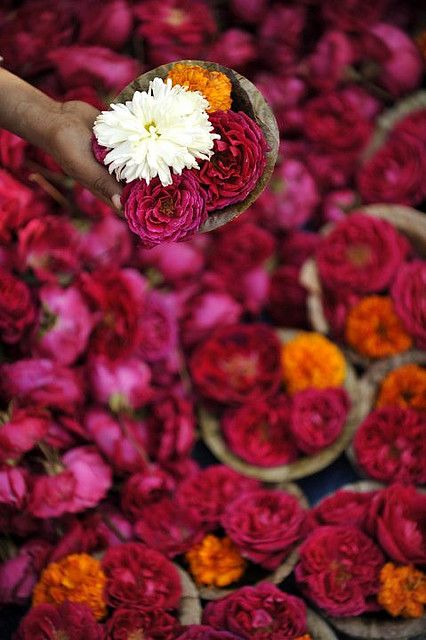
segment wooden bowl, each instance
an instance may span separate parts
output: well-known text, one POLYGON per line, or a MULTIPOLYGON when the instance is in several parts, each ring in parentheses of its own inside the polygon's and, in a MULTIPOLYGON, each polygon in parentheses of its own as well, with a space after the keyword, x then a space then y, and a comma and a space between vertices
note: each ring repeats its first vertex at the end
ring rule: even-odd
POLYGON ((180 63, 191 65, 197 65, 212 71, 219 71, 230 78, 232 85, 232 109, 236 111, 242 111, 256 122, 262 130, 269 148, 266 157, 266 165, 262 175, 252 192, 242 201, 210 213, 207 220, 200 228, 199 232, 207 232, 224 225, 240 215, 253 203, 264 189, 271 178, 277 158, 279 145, 279 132, 274 114, 259 90, 246 78, 233 70, 213 62, 194 60, 181 60, 162 65, 141 75, 123 89, 113 102, 123 102, 131 100, 135 91, 147 91, 150 81, 157 77, 165 78, 170 70, 175 64, 180 63))
MULTIPOLYGON (((284 561, 275 571, 254 583, 259 584, 266 582, 274 584, 280 584, 293 570, 298 560, 298 545, 292 549, 287 557, 284 561)), ((243 586, 248 586, 245 584, 239 584, 239 586, 222 588, 212 586, 210 587, 200 586, 198 591, 201 598, 205 600, 215 600, 220 599, 234 592, 243 586)), ((303 508, 308 509, 309 505, 305 496, 301 490, 296 484, 290 483, 280 483, 273 488, 288 492, 296 497, 303 508)))
MULTIPOLYGON (((356 211, 387 220, 397 229, 408 238, 417 251, 419 256, 426 259, 426 215, 410 207, 401 205, 375 204, 357 208, 356 211)), ((310 257, 301 268, 300 282, 308 291, 307 301, 308 317, 314 330, 324 334, 330 334, 330 328, 324 313, 322 301, 322 287, 315 259, 310 257)), ((358 366, 365 368, 383 360, 367 358, 348 347, 344 349, 351 362, 358 366)), ((322 229, 322 234, 327 235, 335 225, 327 225, 322 229)))
MULTIPOLYGON (((203 408, 199 412, 199 421, 203 442, 220 461, 246 476, 253 477, 263 481, 275 483, 299 479, 317 472, 330 464, 345 450, 358 426, 367 415, 363 410, 365 405, 360 403, 360 396, 357 377, 351 365, 347 362, 347 373, 344 385, 351 399, 351 408, 341 434, 330 446, 313 455, 303 457, 291 463, 272 467, 262 467, 251 464, 236 456, 229 448, 222 434, 219 420, 213 415, 203 408)), ((279 336, 283 344, 300 333, 296 330, 279 330, 279 336)))

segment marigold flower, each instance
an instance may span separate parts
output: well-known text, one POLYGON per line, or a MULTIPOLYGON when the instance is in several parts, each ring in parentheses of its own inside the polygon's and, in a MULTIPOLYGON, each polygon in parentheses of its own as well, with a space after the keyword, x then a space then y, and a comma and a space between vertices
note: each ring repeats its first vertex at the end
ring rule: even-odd
POLYGON ((412 339, 403 326, 394 309, 393 301, 388 297, 376 296, 369 296, 362 299, 349 311, 346 321, 346 339, 349 345, 361 354, 370 358, 384 358, 405 351, 412 346, 412 339))
POLYGON ((208 585, 214 585, 218 587, 223 587, 237 581, 243 575, 246 565, 246 561, 242 558, 232 540, 228 537, 220 538, 214 535, 210 534, 205 536, 201 542, 190 549, 186 554, 186 558, 189 564, 190 570, 197 583, 208 585))
POLYGON ((390 372, 383 380, 381 385, 376 403, 376 407, 380 407, 390 405, 397 405, 403 407, 409 407, 420 410, 426 410, 426 369, 416 364, 408 364, 397 368, 390 372))
POLYGON ((322 389, 341 386, 345 378, 346 370, 346 363, 343 355, 336 345, 320 334, 312 332, 298 335, 282 347, 281 360, 283 375, 288 391, 292 394, 310 388, 322 389))
POLYGON ((68 555, 57 562, 50 563, 43 571, 33 593, 33 607, 42 603, 61 604, 66 601, 84 604, 90 608, 96 619, 102 619, 106 614, 106 606, 103 594, 106 583, 106 577, 101 567, 100 561, 85 553, 68 555))
POLYGON ((206 111, 210 113, 218 110, 225 111, 230 109, 232 101, 231 96, 232 85, 230 80, 225 74, 215 71, 210 71, 198 65, 189 65, 178 63, 168 73, 167 78, 172 80, 173 85, 178 84, 192 91, 199 91, 208 101, 210 106, 206 111))
POLYGON ((380 577, 380 581, 381 585, 378 594, 378 602, 385 610, 393 616, 402 616, 406 618, 418 618, 423 615, 426 602, 426 574, 409 565, 396 567, 393 563, 390 562, 385 564, 381 570, 380 577))
POLYGON ((300 637, 295 638, 295 640, 312 640, 312 636, 309 634, 305 634, 302 636, 298 636, 300 637))

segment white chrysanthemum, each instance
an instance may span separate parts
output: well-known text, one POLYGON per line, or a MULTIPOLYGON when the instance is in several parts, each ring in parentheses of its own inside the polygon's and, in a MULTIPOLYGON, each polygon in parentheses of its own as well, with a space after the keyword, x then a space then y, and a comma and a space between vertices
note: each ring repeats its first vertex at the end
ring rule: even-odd
POLYGON ((184 168, 199 168, 197 160, 209 160, 213 152, 214 140, 220 137, 212 132, 213 128, 206 113, 209 103, 199 92, 190 91, 179 85, 172 86, 171 79, 165 83, 160 77, 151 81, 147 92, 136 91, 131 101, 111 105, 112 111, 104 111, 97 117, 93 129, 99 144, 110 149, 103 162, 109 166, 110 173, 115 172, 118 180, 132 181, 136 179, 143 179, 148 183, 157 175, 164 186, 172 183, 171 168, 175 174, 181 174, 184 168))

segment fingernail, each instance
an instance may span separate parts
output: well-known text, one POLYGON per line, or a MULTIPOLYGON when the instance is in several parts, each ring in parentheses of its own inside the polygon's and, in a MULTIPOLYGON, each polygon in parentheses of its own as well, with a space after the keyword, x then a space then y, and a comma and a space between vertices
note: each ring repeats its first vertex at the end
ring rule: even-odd
POLYGON ((121 196, 118 194, 114 194, 111 199, 113 204, 116 209, 121 210, 122 207, 121 202, 121 196))

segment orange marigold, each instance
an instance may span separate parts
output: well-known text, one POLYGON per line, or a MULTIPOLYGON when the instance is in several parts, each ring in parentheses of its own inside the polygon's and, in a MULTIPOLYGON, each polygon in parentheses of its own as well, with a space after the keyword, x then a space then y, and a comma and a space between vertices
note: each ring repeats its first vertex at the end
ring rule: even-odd
POLYGON ((382 381, 376 402, 376 407, 392 405, 397 405, 403 407, 409 407, 419 410, 426 410, 426 369, 416 364, 408 364, 399 367, 390 372, 382 381))
POLYGON ((389 562, 382 567, 380 575, 380 587, 378 595, 378 601, 381 606, 393 616, 402 616, 406 618, 418 618, 423 615, 426 602, 426 574, 411 566, 403 566, 397 567, 392 563, 389 562))
POLYGON ((210 71, 198 65, 187 65, 182 63, 178 63, 172 67, 167 76, 171 79, 173 85, 178 84, 187 88, 192 91, 200 91, 209 102, 210 106, 207 110, 210 113, 220 110, 225 111, 230 109, 232 101, 231 98, 231 91, 232 87, 230 79, 223 73, 215 71, 210 71))
POLYGON ((33 606, 44 603, 61 604, 66 601, 74 602, 87 605, 92 611, 96 619, 102 619, 106 614, 106 605, 103 595, 106 582, 106 577, 102 569, 100 561, 85 553, 68 555, 57 562, 50 563, 43 571, 39 581, 33 590, 33 606))
POLYGON ((302 636, 300 636, 295 639, 296 640, 312 640, 312 636, 309 634, 305 634, 302 636))
POLYGON ((243 574, 246 566, 246 562, 241 556, 231 539, 227 537, 220 538, 211 534, 207 534, 200 543, 191 548, 186 554, 186 558, 191 572, 197 583, 207 585, 214 585, 218 587, 223 587, 237 581, 243 574))
POLYGON ((284 380, 290 394, 310 388, 321 389, 342 386, 346 373, 346 363, 342 353, 338 347, 325 337, 320 334, 312 332, 299 334, 282 347, 281 360, 284 380))
POLYGON ((361 354, 370 358, 384 358, 405 351, 412 346, 412 340, 410 336, 405 330, 394 309, 393 303, 390 297, 373 296, 362 298, 349 312, 346 321, 346 339, 349 345, 361 354))

